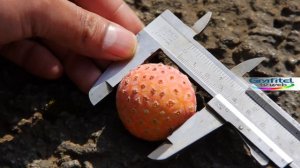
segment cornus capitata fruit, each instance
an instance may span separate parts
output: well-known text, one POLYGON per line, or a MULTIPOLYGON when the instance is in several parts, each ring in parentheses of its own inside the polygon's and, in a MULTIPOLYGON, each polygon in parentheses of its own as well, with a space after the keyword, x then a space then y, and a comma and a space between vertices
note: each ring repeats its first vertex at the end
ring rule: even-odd
POLYGON ((195 92, 187 76, 183 74, 178 70, 170 66, 159 64, 144 64, 133 70, 126 76, 122 80, 119 85, 117 92, 116 100, 119 116, 121 120, 130 133, 142 139, 152 141, 163 140, 195 113, 196 109, 196 99, 195 92))

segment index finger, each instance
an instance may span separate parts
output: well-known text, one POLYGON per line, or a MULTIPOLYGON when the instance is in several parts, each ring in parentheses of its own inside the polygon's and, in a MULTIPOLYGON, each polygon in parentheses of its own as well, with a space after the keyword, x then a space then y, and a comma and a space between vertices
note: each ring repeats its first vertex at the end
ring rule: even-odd
POLYGON ((86 9, 103 17, 120 25, 134 33, 138 33, 143 27, 143 24, 134 12, 129 7, 123 0, 73 0, 76 4, 86 9))

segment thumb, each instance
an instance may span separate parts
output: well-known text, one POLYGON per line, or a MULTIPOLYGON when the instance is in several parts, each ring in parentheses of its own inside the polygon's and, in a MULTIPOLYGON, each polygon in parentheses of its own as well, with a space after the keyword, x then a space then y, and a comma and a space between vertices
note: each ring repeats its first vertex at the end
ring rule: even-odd
POLYGON ((36 3, 36 6, 29 13, 29 17, 32 18, 32 29, 33 35, 44 38, 58 44, 66 47, 80 54, 96 58, 115 60, 119 60, 129 58, 134 54, 137 43, 134 34, 122 27, 114 23, 113 23, 98 15, 88 11, 66 0, 40 0, 43 2, 32 0, 32 3, 36 3))

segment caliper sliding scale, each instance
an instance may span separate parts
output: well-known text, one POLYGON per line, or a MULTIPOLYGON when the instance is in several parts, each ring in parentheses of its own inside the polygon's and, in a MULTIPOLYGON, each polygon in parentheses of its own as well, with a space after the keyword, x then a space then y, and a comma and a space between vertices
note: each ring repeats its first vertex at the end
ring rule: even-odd
POLYGON ((239 131, 249 148, 253 157, 262 165, 266 165, 270 159, 279 167, 285 167, 300 168, 300 124, 291 117, 264 93, 258 89, 253 89, 252 85, 245 81, 242 77, 245 73, 250 71, 261 62, 265 58, 257 58, 246 61, 229 70, 201 45, 192 38, 202 31, 210 20, 211 12, 209 12, 196 22, 191 28, 186 25, 171 12, 167 10, 159 16, 140 32, 137 34, 138 46, 135 56, 129 61, 118 62, 111 65, 100 77, 90 91, 89 95, 91 102, 95 105, 113 90, 113 89, 129 71, 140 65, 155 52, 160 49, 190 77, 209 93, 213 97, 208 103, 209 107, 205 107, 190 118, 180 127, 168 137, 169 142, 163 144, 147 157, 158 160, 166 159, 177 152, 221 126, 226 122, 230 123, 239 131))

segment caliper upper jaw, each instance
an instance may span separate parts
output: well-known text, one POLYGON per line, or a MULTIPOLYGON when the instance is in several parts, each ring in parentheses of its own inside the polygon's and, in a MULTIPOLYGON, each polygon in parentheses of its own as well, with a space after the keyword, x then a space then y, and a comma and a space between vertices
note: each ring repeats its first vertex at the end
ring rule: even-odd
POLYGON ((211 18, 212 14, 212 12, 208 11, 210 12, 208 12, 197 21, 196 21, 192 27, 193 31, 194 29, 195 35, 198 34, 203 31, 209 22, 211 18))
MULTIPOLYGON (((95 105, 108 95, 113 89, 129 71, 140 65, 156 51, 161 48, 160 44, 152 38, 151 34, 149 34, 146 26, 142 31, 137 34, 138 45, 137 50, 133 58, 130 60, 120 62, 116 62, 110 65, 98 79, 89 92, 89 98, 93 105, 95 105)), ((209 21, 211 16, 211 12, 208 12, 195 23, 193 27, 193 36, 201 32, 206 26, 209 21)), ((154 20, 150 23, 152 26, 156 23, 155 20, 159 18, 164 16, 173 14, 168 10, 164 12, 154 20)), ((160 26, 159 24, 155 26, 160 26)))
POLYGON ((242 77, 247 73, 251 71, 256 67, 262 62, 267 59, 264 57, 260 57, 256 58, 253 58, 240 63, 240 64, 237 65, 232 68, 231 71, 237 75, 237 76, 242 77))
POLYGON ((110 65, 98 79, 89 92, 89 98, 93 105, 95 105, 108 95, 113 89, 122 79, 123 77, 129 73, 129 71, 140 65, 156 51, 160 48, 159 44, 144 30, 142 30, 137 36, 138 44, 135 55, 134 55, 132 59, 123 61, 116 62, 110 65))

